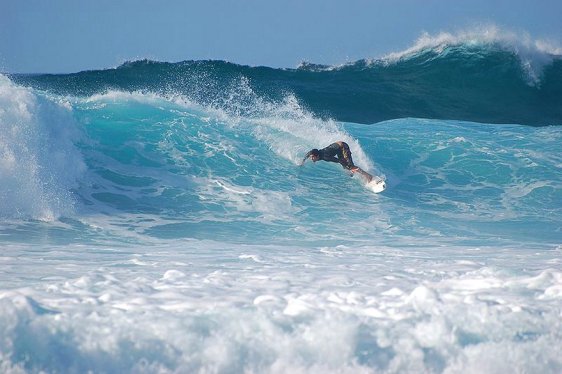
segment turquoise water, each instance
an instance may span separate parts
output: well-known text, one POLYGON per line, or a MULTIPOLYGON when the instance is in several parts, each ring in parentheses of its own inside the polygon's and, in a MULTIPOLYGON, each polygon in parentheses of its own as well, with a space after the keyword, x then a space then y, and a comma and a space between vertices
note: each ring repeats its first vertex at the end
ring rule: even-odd
MULTIPOLYGON (((0 77, 0 337, 0 372, 272 372, 394 373, 399 372, 559 372, 562 368, 561 354, 562 240, 562 133, 559 126, 559 106, 552 105, 560 90, 553 86, 559 77, 546 68, 542 82, 511 78, 526 106, 513 111, 502 106, 501 96, 493 113, 485 106, 456 109, 455 101, 440 103, 434 118, 458 118, 462 120, 410 118, 407 113, 430 117, 423 104, 394 112, 399 93, 370 110, 368 103, 380 99, 358 89, 356 98, 322 100, 338 75, 379 77, 382 62, 332 68, 307 65, 295 70, 238 67, 217 62, 153 63, 144 61, 127 64, 116 69, 72 75, 0 77), (321 147, 342 139, 350 145, 355 163, 386 180, 387 190, 376 195, 334 163, 298 164, 308 149, 321 147), (157 87, 173 70, 182 86, 157 87), (497 124, 493 119, 530 118, 529 123, 497 124), (285 80, 274 93, 263 88, 276 85, 280 76, 285 80), (360 123, 359 118, 397 119, 360 123), (489 118, 490 123, 465 121, 472 118, 489 118), (320 92, 314 97, 296 88, 320 92), (195 65, 207 72, 192 72, 195 65)), ((386 61, 387 69, 401 71, 400 77, 438 71, 449 55, 459 59, 459 48, 426 51, 398 62, 386 61)), ((507 53, 499 54, 501 61, 485 60, 502 71, 507 53)))

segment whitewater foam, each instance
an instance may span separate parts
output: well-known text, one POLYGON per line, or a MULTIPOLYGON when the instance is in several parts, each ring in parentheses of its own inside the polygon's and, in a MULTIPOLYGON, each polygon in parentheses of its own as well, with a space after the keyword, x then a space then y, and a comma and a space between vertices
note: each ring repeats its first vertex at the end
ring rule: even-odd
POLYGON ((0 149, 0 217, 9 218, 32 218, 42 220, 52 220, 64 214, 72 214, 74 201, 71 189, 76 186, 85 168, 81 155, 73 143, 79 140, 80 134, 69 110, 69 103, 58 103, 35 94, 31 90, 13 84, 8 78, 0 75, 0 149))
MULTIPOLYGON (((190 371, 229 372, 360 372, 369 373, 436 372, 451 373, 482 370, 496 373, 517 370, 555 372, 560 369, 560 291, 562 275, 558 270, 544 268, 547 253, 536 254, 510 249, 513 260, 508 263, 498 257, 498 248, 439 248, 413 248, 402 250, 382 246, 354 247, 339 246, 327 252, 318 248, 295 248, 288 254, 286 246, 245 246, 207 241, 183 241, 144 248, 124 248, 105 253, 79 248, 45 248, 41 253, 31 253, 25 258, 10 256, 3 260, 6 269, 33 270, 27 282, 33 286, 0 292, 0 349, 4 369, 23 372, 67 370, 71 372, 116 370, 152 372, 179 372, 190 371), (36 262, 48 260, 53 265, 37 273, 36 262), (80 260, 69 267, 62 258, 72 257, 80 253, 80 260)), ((7 255, 19 250, 14 247, 7 247, 7 255)))

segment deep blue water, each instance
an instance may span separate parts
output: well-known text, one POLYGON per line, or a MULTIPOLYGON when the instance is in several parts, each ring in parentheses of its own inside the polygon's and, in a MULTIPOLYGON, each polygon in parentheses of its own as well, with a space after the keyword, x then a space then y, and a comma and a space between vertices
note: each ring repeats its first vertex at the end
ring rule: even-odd
MULTIPOLYGON (((182 95, 202 104, 229 110, 234 95, 237 108, 248 99, 237 91, 243 78, 255 94, 262 98, 275 102, 280 101, 289 94, 294 95, 303 107, 318 116, 342 121, 367 124, 404 117, 462 120, 489 123, 514 123, 539 126, 562 124, 562 58, 534 51, 532 55, 518 54, 517 50, 493 43, 478 44, 462 43, 419 50, 400 57, 375 60, 362 60, 335 67, 302 63, 297 69, 279 69, 243 66, 221 61, 188 61, 176 63, 158 62, 147 60, 128 62, 114 69, 91 71, 60 75, 19 75, 12 78, 17 82, 59 94, 88 96, 109 90, 130 91, 147 91, 165 96, 182 95)), ((247 113, 255 108, 242 105, 247 113)))

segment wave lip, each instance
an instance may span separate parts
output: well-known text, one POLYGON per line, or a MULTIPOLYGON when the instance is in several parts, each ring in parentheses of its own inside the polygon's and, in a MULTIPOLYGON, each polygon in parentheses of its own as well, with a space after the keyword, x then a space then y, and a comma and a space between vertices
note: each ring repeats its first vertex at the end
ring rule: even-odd
POLYGON ((4 76, 0 76, 0 218, 29 218, 49 221, 73 212, 74 200, 71 191, 85 167, 82 157, 73 144, 78 134, 68 107, 63 103, 57 103, 35 94, 29 89, 16 85, 4 76))
POLYGON ((424 32, 416 41, 413 45, 405 50, 388 54, 382 59, 397 60, 430 49, 441 49, 445 46, 460 45, 470 45, 474 46, 481 45, 496 45, 501 46, 506 50, 510 50, 515 53, 520 53, 524 55, 534 54, 548 56, 562 55, 562 47, 551 41, 539 39, 534 39, 529 33, 519 33, 512 31, 502 29, 494 25, 486 25, 454 33, 446 32, 441 32, 435 35, 424 32))
POLYGON ((553 59, 562 55, 562 48, 551 41, 532 38, 528 33, 520 33, 504 30, 494 25, 488 25, 454 33, 442 32, 434 35, 424 32, 411 47, 399 52, 393 52, 376 61, 382 61, 386 63, 394 63, 411 58, 429 51, 444 55, 447 49, 453 47, 464 47, 465 51, 494 50, 499 50, 514 54, 520 61, 521 67, 525 72, 529 83, 533 85, 540 84, 543 69, 554 61, 553 59))

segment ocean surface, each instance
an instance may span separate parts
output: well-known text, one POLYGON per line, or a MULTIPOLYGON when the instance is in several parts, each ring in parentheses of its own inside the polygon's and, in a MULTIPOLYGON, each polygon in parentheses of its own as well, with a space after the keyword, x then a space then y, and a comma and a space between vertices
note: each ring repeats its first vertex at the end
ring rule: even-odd
POLYGON ((327 66, 304 63, 293 69, 242 66, 221 61, 160 62, 145 60, 128 62, 114 68, 70 74, 0 75, 0 373, 561 373, 562 369, 562 59, 537 43, 502 38, 447 37, 421 38, 412 48, 380 58, 327 66), (305 152, 340 140, 349 143, 356 165, 386 180, 387 190, 375 195, 337 164, 322 162, 299 165, 305 152))

